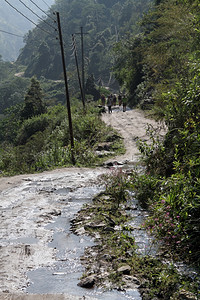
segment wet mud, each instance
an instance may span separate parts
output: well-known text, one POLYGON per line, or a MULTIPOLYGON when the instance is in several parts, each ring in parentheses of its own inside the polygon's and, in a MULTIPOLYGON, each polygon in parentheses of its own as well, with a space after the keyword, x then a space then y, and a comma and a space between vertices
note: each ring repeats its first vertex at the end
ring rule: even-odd
MULTIPOLYGON (((83 235, 77 237, 70 232, 70 221, 78 210, 86 203, 90 202, 94 196, 103 188, 98 185, 98 176, 108 171, 107 168, 88 169, 84 168, 64 168, 57 170, 36 174, 31 174, 0 178, 0 218, 1 222, 0 239, 0 299, 35 299, 46 299, 44 294, 48 294, 50 299, 56 295, 54 299, 68 299, 67 294, 74 295, 69 299, 89 299, 93 297, 100 299, 134 299, 124 295, 111 293, 104 294, 100 291, 95 291, 95 296, 89 290, 88 292, 77 286, 78 279, 84 270, 79 259, 85 248, 95 241, 83 235), (33 294, 38 296, 31 298, 33 294)), ((128 111, 123 113, 116 109, 112 115, 105 114, 102 118, 107 124, 112 126, 122 134, 127 151, 124 156, 114 158, 113 161, 125 161, 130 164, 138 161, 139 155, 136 144, 138 137, 147 140, 146 129, 149 122, 156 126, 156 122, 145 118, 143 114, 138 111, 128 111)))

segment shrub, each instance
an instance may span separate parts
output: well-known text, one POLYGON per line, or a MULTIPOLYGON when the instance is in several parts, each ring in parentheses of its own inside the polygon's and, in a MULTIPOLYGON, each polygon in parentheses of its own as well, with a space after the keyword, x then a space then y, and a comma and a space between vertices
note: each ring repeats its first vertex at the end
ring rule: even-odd
POLYGON ((18 133, 16 141, 17 140, 17 145, 23 145, 27 142, 29 138, 37 132, 43 132, 48 126, 50 121, 48 115, 46 114, 42 115, 36 116, 35 117, 25 120, 22 125, 18 133))

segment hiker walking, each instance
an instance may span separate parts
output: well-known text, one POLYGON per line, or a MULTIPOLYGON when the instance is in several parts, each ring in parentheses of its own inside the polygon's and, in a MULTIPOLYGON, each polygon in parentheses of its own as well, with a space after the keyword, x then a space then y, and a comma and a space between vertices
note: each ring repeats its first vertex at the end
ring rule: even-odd
POLYGON ((108 112, 109 114, 112 113, 112 100, 110 96, 108 96, 107 103, 108 108, 108 112))
POLYGON ((122 95, 120 93, 118 96, 118 105, 121 106, 122 102, 122 95))
POLYGON ((116 106, 117 100, 117 98, 115 94, 113 96, 113 106, 116 106))
POLYGON ((106 99, 104 94, 102 94, 101 97, 101 105, 104 106, 105 106, 106 99))
POLYGON ((123 108, 123 112, 127 111, 126 110, 127 103, 127 99, 125 95, 123 95, 122 100, 123 108))

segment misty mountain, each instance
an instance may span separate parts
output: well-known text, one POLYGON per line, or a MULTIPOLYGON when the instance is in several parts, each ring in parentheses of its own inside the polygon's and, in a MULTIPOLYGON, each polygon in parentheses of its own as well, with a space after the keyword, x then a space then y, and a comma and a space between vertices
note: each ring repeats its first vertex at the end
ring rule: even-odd
MULTIPOLYGON (((96 82, 103 83, 106 85, 111 83, 113 79, 111 70, 114 64, 114 56, 112 51, 114 44, 122 39, 126 35, 139 33, 139 29, 138 22, 142 16, 149 8, 151 0, 86 0, 55 0, 54 11, 60 12, 60 16, 66 57, 67 67, 70 73, 70 83, 77 82, 77 77, 74 64, 74 59, 72 47, 72 34, 76 34, 76 39, 79 59, 81 55, 80 38, 80 27, 82 27, 84 32, 84 44, 85 66, 86 75, 93 74, 95 78, 96 82)), ((26 43, 17 60, 18 64, 26 66, 25 75, 27 77, 37 76, 37 78, 43 77, 55 80, 62 78, 62 70, 60 54, 60 48, 58 40, 56 40, 56 32, 45 23, 41 23, 40 28, 36 28, 29 33, 26 38, 26 43), (51 32, 51 34, 46 34, 43 30, 51 32)), ((51 20, 47 18, 48 24, 51 20)), ((58 26, 55 23, 54 27, 58 26)), ((56 16, 52 17, 56 19, 56 16)))
POLYGON ((30 30, 35 27, 34 23, 38 24, 38 22, 42 20, 40 18, 46 17, 43 11, 48 12, 49 8, 54 2, 54 0, 44 0, 46 1, 39 0, 35 0, 31 2, 30 0, 24 0, 21 2, 16 0, 8 0, 9 4, 5 1, 1 0, 0 17, 0 55, 2 56, 3 60, 7 60, 11 61, 16 60, 19 54, 20 49, 24 46, 23 36, 30 30), (14 35, 9 34, 2 31, 5 31, 14 34, 14 35), (21 15, 17 10, 21 12, 24 16, 21 15), (21 4, 24 3, 25 5, 21 4), (9 6, 12 5, 13 7, 9 6), (26 16, 27 18, 23 17, 26 16), (31 21, 27 20, 30 19, 31 21))

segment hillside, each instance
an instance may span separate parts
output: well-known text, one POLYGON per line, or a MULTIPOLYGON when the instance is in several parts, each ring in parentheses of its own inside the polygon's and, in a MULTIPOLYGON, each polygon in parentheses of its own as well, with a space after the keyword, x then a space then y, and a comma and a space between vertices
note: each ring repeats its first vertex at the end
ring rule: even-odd
MULTIPOLYGON (((19 13, 14 9, 5 1, 1 1, 0 18, 0 54, 4 60, 15 61, 19 54, 19 50, 24 46, 23 37, 28 31, 32 29, 35 25, 28 20, 19 13), (14 36, 9 34, 1 31, 5 31, 19 36, 14 36)), ((35 15, 21 3, 18 1, 14 1, 12 0, 8 2, 28 18, 32 20, 34 23, 38 23, 39 18, 35 15)), ((54 4, 54 0, 46 0, 45 2, 36 0, 35 4, 39 5, 40 8, 45 11, 48 11, 50 5, 54 4)), ((45 14, 32 3, 28 0, 24 0, 23 3, 36 13, 36 14, 41 17, 45 14)))
MULTIPOLYGON (((76 34, 76 39, 78 54, 80 63, 80 33, 80 27, 83 27, 84 35, 84 44, 85 66, 87 74, 94 74, 97 83, 99 78, 102 80, 101 84, 106 85, 112 81, 113 77, 111 73, 114 62, 114 55, 112 51, 113 45, 123 37, 131 32, 137 34, 140 30, 137 23, 144 13, 149 8, 150 0, 143 0, 142 2, 138 0, 120 0, 105 1, 101 0, 95 1, 89 0, 79 1, 81 0, 67 1, 56 1, 53 10, 59 12, 61 21, 62 31, 65 48, 67 66, 70 73, 70 81, 73 85, 77 78, 75 70, 74 59, 72 47, 72 34, 76 34)), ((34 75, 38 77, 43 76, 50 79, 60 79, 62 75, 62 68, 60 65, 60 50, 58 41, 56 41, 56 34, 54 29, 45 23, 41 24, 42 29, 49 32, 49 35, 37 28, 32 31, 26 38, 26 43, 17 61, 20 64, 27 66, 25 76, 30 77, 34 75)), ((52 18, 56 20, 56 16, 52 15, 45 21, 52 25, 52 18)), ((56 22, 54 26, 56 28, 56 22)))

